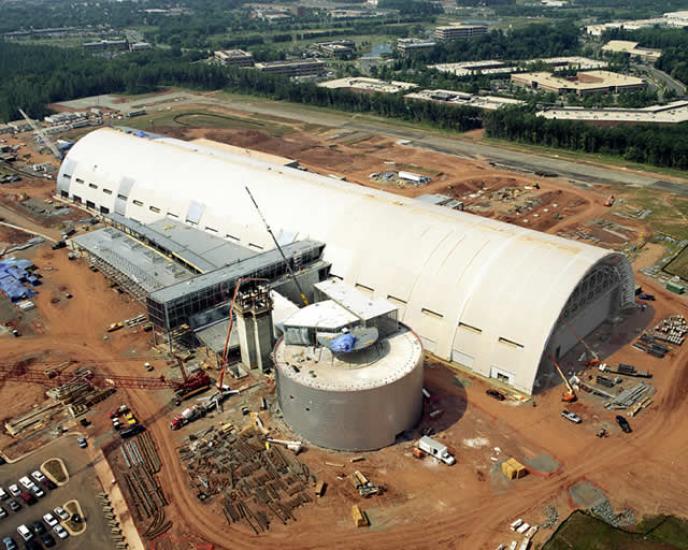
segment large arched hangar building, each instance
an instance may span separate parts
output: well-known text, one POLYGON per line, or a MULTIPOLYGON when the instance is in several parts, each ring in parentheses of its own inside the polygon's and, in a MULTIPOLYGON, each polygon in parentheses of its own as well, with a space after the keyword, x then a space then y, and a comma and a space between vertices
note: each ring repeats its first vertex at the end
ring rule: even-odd
POLYGON ((372 295, 389 300, 399 307, 400 319, 420 336, 425 349, 444 359, 454 361, 482 375, 501 379, 523 392, 532 393, 541 363, 549 365, 550 357, 563 355, 607 318, 633 300, 634 282, 631 267, 623 255, 596 247, 326 177, 223 151, 219 148, 162 137, 139 137, 108 128, 89 133, 70 150, 57 177, 57 193, 105 214, 114 212, 146 224, 167 216, 259 251, 274 246, 244 188, 248 185, 281 242, 310 238, 326 243, 325 259, 332 263, 332 274, 372 295))

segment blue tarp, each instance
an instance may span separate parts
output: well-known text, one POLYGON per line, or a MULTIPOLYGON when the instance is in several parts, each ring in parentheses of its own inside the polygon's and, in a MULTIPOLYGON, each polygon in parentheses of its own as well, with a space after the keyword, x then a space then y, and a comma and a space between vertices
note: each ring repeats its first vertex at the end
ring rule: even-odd
POLYGON ((38 277, 30 272, 34 268, 31 261, 24 259, 8 258, 4 260, 0 260, 0 292, 4 293, 10 300, 14 302, 34 296, 37 292, 25 287, 23 283, 30 284, 34 286, 40 284, 38 277))
POLYGON ((336 337, 329 342, 329 347, 332 352, 349 352, 353 350, 356 342, 356 338, 350 333, 346 333, 336 337))

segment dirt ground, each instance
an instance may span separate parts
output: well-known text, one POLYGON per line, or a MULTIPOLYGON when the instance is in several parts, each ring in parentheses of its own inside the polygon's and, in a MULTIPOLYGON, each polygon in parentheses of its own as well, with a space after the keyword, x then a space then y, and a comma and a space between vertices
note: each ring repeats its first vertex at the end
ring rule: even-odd
MULTIPOLYGON (((91 413, 90 441, 101 447, 114 437, 106 412, 123 401, 133 406, 158 445, 163 467, 159 477, 170 502, 166 512, 174 528, 150 545, 154 548, 186 549, 205 543, 221 548, 258 548, 277 544, 284 548, 398 548, 493 548, 514 538, 507 525, 518 516, 537 525, 545 520, 545 506, 555 506, 561 521, 575 506, 568 489, 584 480, 605 492, 617 511, 630 507, 637 515, 667 513, 688 516, 688 461, 683 457, 688 444, 686 387, 688 383, 688 344, 659 361, 628 346, 640 329, 673 312, 688 315, 686 305, 642 275, 638 280, 658 298, 644 313, 636 312, 612 330, 605 326, 587 341, 610 363, 627 362, 652 372, 656 393, 652 406, 630 421, 635 432, 623 435, 614 422, 614 415, 588 394, 569 407, 585 419, 579 427, 561 419, 560 385, 540 392, 532 404, 501 403, 486 397, 484 382, 437 363, 426 364, 426 385, 433 395, 433 408, 442 408, 445 414, 434 420, 424 417, 421 427, 430 425, 456 454, 458 462, 453 468, 412 458, 409 441, 372 453, 362 453, 366 460, 351 465, 351 454, 309 449, 301 457, 318 478, 329 483, 325 497, 296 511, 297 522, 286 526, 273 524, 269 532, 257 537, 243 525, 229 526, 214 503, 202 504, 192 492, 177 450, 188 430, 170 432, 170 391, 122 390, 91 413), (349 482, 336 477, 355 468, 389 489, 384 495, 361 501, 349 482), (532 474, 518 481, 506 481, 496 469, 497 462, 511 455, 527 464, 532 474), (350 517, 350 507, 359 503, 372 520, 370 529, 355 529, 350 517), (601 425, 608 428, 611 436, 603 440, 594 436, 601 425), (328 466, 324 462, 343 463, 343 468, 328 466)), ((416 149, 378 137, 342 131, 321 132, 300 127, 277 138, 259 130, 174 129, 175 136, 190 138, 203 136, 296 159, 309 170, 342 176, 361 185, 384 187, 369 180, 370 172, 402 169, 431 174, 433 182, 424 187, 388 188, 406 196, 443 192, 464 201, 467 210, 527 226, 616 247, 644 239, 648 231, 644 221, 615 217, 618 207, 604 207, 609 188, 580 189, 559 178, 540 178, 498 170, 486 163, 416 149), (614 233, 626 234, 611 222, 630 227, 627 242, 614 233)), ((89 271, 84 261, 67 261, 65 250, 55 251, 45 245, 26 251, 44 275, 34 318, 23 320, 25 332, 19 339, 0 335, 3 363, 8 365, 32 355, 43 361, 86 361, 105 373, 145 377, 143 361, 151 361, 159 373, 165 367, 160 355, 151 351, 150 335, 138 329, 106 333, 108 324, 142 313, 143 306, 112 290, 101 274, 89 271), (67 289, 75 297, 54 302, 67 289)), ((44 387, 5 379, 0 388, 5 418, 25 410, 42 397, 44 387)), ((11 189, 0 188, 0 202, 11 207, 11 194, 25 193, 34 198, 48 198, 53 187, 28 180, 11 189)), ((16 218, 54 232, 47 221, 15 208, 16 218)), ((650 247, 638 257, 637 269, 651 261, 660 252, 650 247)), ((576 351, 567 358, 564 369, 578 369, 576 351)), ((237 403, 229 402, 225 416, 237 415, 237 403)), ((544 528, 535 539, 542 543, 553 530, 544 528)), ((16 442, 4 434, 0 441, 4 447, 16 442)), ((276 421, 273 426, 286 436, 292 435, 276 421)))

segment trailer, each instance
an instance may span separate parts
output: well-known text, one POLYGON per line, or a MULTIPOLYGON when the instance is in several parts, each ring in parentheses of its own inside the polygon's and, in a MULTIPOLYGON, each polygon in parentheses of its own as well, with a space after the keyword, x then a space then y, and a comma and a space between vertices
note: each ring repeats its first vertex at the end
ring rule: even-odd
POLYGON ((455 457, 448 450, 447 446, 427 436, 422 436, 417 443, 417 447, 428 455, 438 459, 448 465, 453 465, 456 461, 455 457))

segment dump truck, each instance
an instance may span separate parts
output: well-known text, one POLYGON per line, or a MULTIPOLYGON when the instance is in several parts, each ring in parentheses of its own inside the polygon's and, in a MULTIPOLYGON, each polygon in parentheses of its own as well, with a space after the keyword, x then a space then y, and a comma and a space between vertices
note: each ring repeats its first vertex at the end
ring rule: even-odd
POLYGON ((448 465, 453 465, 456 461, 455 457, 451 454, 445 445, 427 436, 422 436, 417 443, 417 447, 428 455, 436 458, 448 465))

